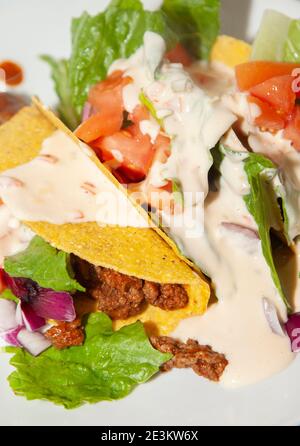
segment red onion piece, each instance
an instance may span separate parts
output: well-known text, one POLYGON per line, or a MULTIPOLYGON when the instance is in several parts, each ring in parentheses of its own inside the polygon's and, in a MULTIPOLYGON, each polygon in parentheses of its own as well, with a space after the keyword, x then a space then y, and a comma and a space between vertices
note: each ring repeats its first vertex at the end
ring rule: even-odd
POLYGON ((39 294, 29 303, 37 315, 45 319, 52 319, 58 321, 63 321, 70 322, 74 321, 76 317, 76 313, 71 295, 65 292, 58 292, 48 289, 40 289, 39 294))
POLYGON ((273 333, 279 336, 284 337, 285 335, 284 331, 280 322, 279 319, 276 307, 275 306, 271 300, 266 298, 263 298, 263 308, 265 316, 270 327, 273 333))
POLYGON ((225 228, 234 232, 242 234, 251 239, 259 239, 259 235, 257 231, 251 228, 241 225, 233 223, 225 222, 223 222, 222 225, 225 228))
POLYGON ((23 318, 21 306, 21 301, 20 301, 17 306, 16 311, 16 319, 17 325, 24 325, 23 320, 23 318))
POLYGON ((8 300, 4 299, 0 299, 0 331, 4 332, 10 330, 14 328, 18 325, 16 319, 16 308, 17 306, 15 302, 8 300))
POLYGON ((23 301, 22 300, 20 307, 21 307, 21 311, 23 323, 28 331, 34 332, 39 330, 43 327, 44 327, 46 323, 45 319, 38 316, 34 310, 31 305, 23 301))
POLYGON ((292 352, 296 353, 300 352, 300 313, 295 313, 289 317, 287 322, 285 325, 286 330, 289 337, 291 341, 291 346, 292 352))
POLYGON ((20 342, 18 340, 18 335, 21 330, 25 328, 22 326, 18 326, 8 331, 1 333, 0 332, 0 337, 8 344, 14 347, 20 347, 22 346, 20 342))
POLYGON ((28 352, 34 356, 38 356, 44 351, 51 347, 51 342, 46 339, 41 333, 35 332, 35 333, 27 331, 26 329, 22 329, 19 333, 17 337, 17 338, 19 342, 28 352))
POLYGON ((84 122, 88 120, 92 113, 92 106, 89 102, 85 102, 87 103, 84 106, 82 116, 82 122, 84 122))

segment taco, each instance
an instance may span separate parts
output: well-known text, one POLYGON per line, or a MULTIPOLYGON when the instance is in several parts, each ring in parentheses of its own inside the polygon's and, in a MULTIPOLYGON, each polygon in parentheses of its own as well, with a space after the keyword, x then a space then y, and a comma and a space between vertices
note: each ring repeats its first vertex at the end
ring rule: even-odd
POLYGON ((120 226, 113 224, 106 224, 97 216, 97 221, 90 221, 91 215, 80 216, 81 208, 89 214, 89 210, 96 202, 93 188, 95 175, 99 177, 97 187, 109 187, 109 191, 127 200, 126 192, 107 171, 93 154, 50 112, 35 99, 33 106, 25 108, 10 121, 0 128, 0 146, 1 194, 3 202, 14 216, 21 219, 30 230, 57 249, 73 256, 74 267, 81 281, 98 301, 98 308, 112 317, 116 328, 141 319, 152 334, 168 334, 182 318, 204 313, 210 296, 208 285, 200 275, 193 271, 153 229, 148 226, 148 216, 130 201, 130 221, 135 227, 120 226), (70 157, 76 157, 76 151, 80 152, 77 161, 65 166, 67 158, 63 158, 63 167, 56 169, 55 159, 59 151, 64 152, 64 143, 70 147, 70 157), (81 196, 77 199, 76 186, 72 178, 72 168, 74 176, 84 185, 81 196), (76 172, 76 164, 84 172, 84 162, 93 174, 91 178, 87 172, 86 182, 81 177, 82 172, 76 172), (75 205, 74 215, 71 215, 72 203, 67 203, 73 195, 75 205), (70 182, 70 188, 61 182, 70 182), (54 192, 52 197, 49 191, 52 187, 54 192), (29 177, 33 186, 28 186, 29 182, 29 177), (59 187, 65 186, 64 192, 59 187))

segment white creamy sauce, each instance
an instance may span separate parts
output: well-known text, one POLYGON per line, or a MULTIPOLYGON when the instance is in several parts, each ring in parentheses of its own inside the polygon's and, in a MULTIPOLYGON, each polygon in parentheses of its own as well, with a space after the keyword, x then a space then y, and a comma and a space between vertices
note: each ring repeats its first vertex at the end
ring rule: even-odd
POLYGON ((0 204, 0 267, 3 267, 4 257, 10 256, 14 255, 26 249, 34 236, 33 232, 28 228, 24 226, 21 222, 12 215, 7 206, 0 204))
POLYGON ((173 336, 185 340, 189 338, 198 339, 200 343, 211 345, 215 350, 225 353, 229 364, 220 382, 227 387, 237 387, 251 384, 268 377, 288 366, 294 357, 290 350, 289 339, 272 333, 263 311, 263 297, 267 298, 274 303, 282 320, 286 320, 286 309, 273 283, 269 268, 263 256, 260 240, 248 232, 239 231, 238 227, 225 227, 224 223, 240 225, 255 231, 257 227, 255 222, 248 212, 243 199, 248 187, 242 165, 227 158, 223 163, 220 190, 209 194, 205 207, 205 236, 198 240, 185 240, 184 247, 186 252, 192 252, 194 259, 212 279, 219 302, 210 306, 204 316, 182 321, 173 336))
POLYGON ((254 104, 249 104, 247 100, 247 94, 237 92, 233 94, 227 94, 223 96, 222 101, 225 106, 242 119, 240 125, 241 129, 247 136, 249 145, 253 152, 260 153, 272 160, 280 168, 279 176, 283 186, 282 192, 285 197, 286 208, 289 219, 289 233, 291 240, 300 234, 300 153, 295 150, 290 142, 283 137, 283 130, 273 134, 269 132, 263 132, 256 126, 253 123, 256 117, 261 113, 259 107, 254 104))
MULTIPOLYGON (((271 331, 263 310, 263 297, 274 304, 283 322, 287 317, 286 308, 273 282, 270 270, 263 255, 255 221, 248 211, 243 198, 249 191, 249 184, 243 167, 242 158, 226 157, 222 164, 222 175, 219 192, 209 192, 208 173, 212 163, 210 151, 240 116, 244 118, 241 124, 244 132, 251 130, 250 123, 261 113, 257 106, 248 103, 246 94, 235 94, 234 72, 217 63, 212 67, 205 64, 196 64, 189 69, 189 74, 181 65, 162 62, 164 48, 157 36, 147 32, 144 45, 131 59, 116 62, 110 70, 121 69, 135 81, 124 89, 124 103, 128 111, 133 111, 140 101, 141 90, 153 104, 158 118, 162 118, 164 130, 172 140, 171 155, 166 163, 154 163, 146 183, 160 188, 166 178, 178 180, 182 187, 185 203, 183 214, 172 216, 162 212, 162 216, 171 236, 185 255, 194 261, 211 279, 219 302, 211 306, 204 316, 182 321, 173 335, 185 341, 189 338, 197 339, 203 344, 209 344, 216 350, 225 354, 230 362, 222 379, 223 384, 230 387, 236 387, 256 382, 284 369, 293 359, 288 338, 276 335, 271 331), (188 193, 192 193, 192 200, 188 200, 188 193)), ((226 143, 237 151, 246 151, 232 130, 227 136, 226 143)))
POLYGON ((0 196, 12 214, 21 221, 44 221, 55 224, 94 222, 113 225, 139 227, 147 227, 147 223, 124 193, 119 189, 104 175, 90 158, 87 146, 83 144, 77 144, 70 136, 59 130, 44 141, 39 155, 28 163, 7 171, 0 175, 0 196))

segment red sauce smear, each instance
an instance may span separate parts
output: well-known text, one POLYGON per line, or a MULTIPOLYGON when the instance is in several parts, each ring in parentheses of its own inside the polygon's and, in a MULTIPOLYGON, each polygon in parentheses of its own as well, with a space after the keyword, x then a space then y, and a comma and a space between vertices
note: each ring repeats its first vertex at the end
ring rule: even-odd
POLYGON ((0 65, 0 70, 2 69, 5 73, 5 80, 7 85, 12 86, 16 86, 22 83, 24 77, 22 68, 17 64, 11 61, 3 61, 0 65))

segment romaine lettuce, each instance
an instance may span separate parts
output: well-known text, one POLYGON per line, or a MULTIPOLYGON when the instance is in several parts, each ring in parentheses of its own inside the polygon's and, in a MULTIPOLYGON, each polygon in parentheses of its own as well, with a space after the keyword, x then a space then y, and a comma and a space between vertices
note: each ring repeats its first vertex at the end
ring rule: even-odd
POLYGON ((146 31, 152 31, 158 33, 165 39, 168 46, 175 46, 179 40, 198 58, 207 59, 219 30, 219 12, 220 4, 219 0, 179 0, 173 1, 165 0, 161 9, 157 11, 145 11, 140 0, 112 0, 106 10, 96 16, 92 16, 85 12, 82 16, 73 20, 72 25, 72 53, 69 61, 56 61, 47 55, 43 58, 50 64, 57 94, 60 100, 59 109, 67 125, 72 129, 80 123, 82 110, 91 86, 106 77, 108 68, 118 58, 126 58, 133 54, 143 43, 143 37, 146 31))
POLYGON ((30 279, 37 283, 44 288, 49 288, 55 291, 75 292, 76 290, 81 291, 86 291, 75 279, 70 263, 70 255, 55 249, 41 238, 36 236, 31 242, 28 248, 24 251, 14 256, 5 258, 4 267, 5 271, 12 277, 20 277, 30 279))
POLYGON ((61 351, 51 348, 37 357, 32 356, 24 350, 19 349, 10 362, 16 369, 8 379, 11 387, 16 394, 25 397, 29 400, 41 399, 50 401, 69 409, 75 408, 85 403, 94 403, 106 400, 114 400, 126 397, 137 385, 147 381, 158 372, 161 365, 170 359, 172 355, 160 353, 152 347, 140 322, 123 328, 115 333, 112 329, 112 324, 108 316, 102 313, 94 313, 89 316, 86 326, 86 339, 84 345, 80 347, 74 347, 61 351))
POLYGON ((250 193, 244 197, 245 202, 249 211, 252 215, 257 223, 259 234, 261 240, 263 253, 272 275, 273 281, 288 309, 291 309, 283 290, 278 273, 275 266, 272 249, 270 233, 271 229, 278 231, 284 231, 283 221, 281 211, 278 202, 278 196, 272 181, 277 172, 277 168, 272 162, 262 155, 250 152, 248 157, 244 162, 244 168, 247 175, 250 187, 250 193))

